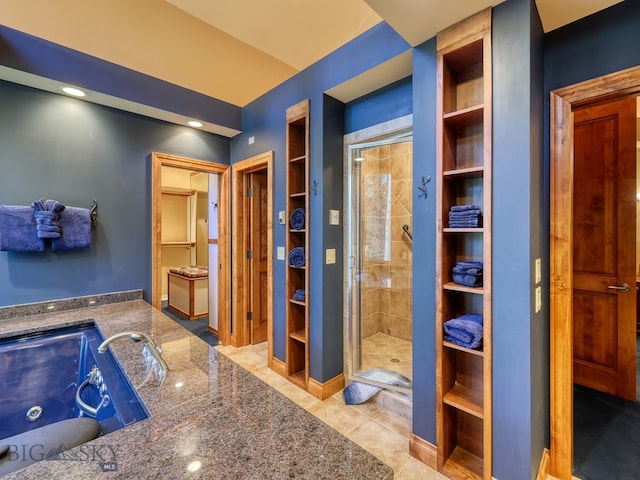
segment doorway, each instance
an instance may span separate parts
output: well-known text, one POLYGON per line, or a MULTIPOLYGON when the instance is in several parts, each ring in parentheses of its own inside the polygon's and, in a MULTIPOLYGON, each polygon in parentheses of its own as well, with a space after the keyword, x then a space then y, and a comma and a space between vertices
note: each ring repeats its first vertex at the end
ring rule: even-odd
MULTIPOLYGON (((574 174, 574 112, 589 105, 603 104, 631 96, 637 96, 640 92, 640 66, 584 82, 551 92, 550 173, 550 332, 550 474, 560 479, 571 479, 573 470, 574 424, 573 408, 574 366, 574 290, 576 282, 581 282, 574 273, 574 233, 576 222, 574 208, 575 181, 574 174)), ((620 281, 612 287, 623 287, 620 281)))
POLYGON ((238 347, 268 341, 268 367, 272 363, 273 261, 273 152, 267 152, 235 163, 232 168, 232 209, 234 213, 232 223, 232 234, 233 238, 232 259, 233 277, 232 282, 233 316, 228 333, 231 345, 238 347))
POLYGON ((350 379, 379 386, 382 382, 387 390, 411 393, 410 382, 412 378, 412 281, 412 158, 412 131, 406 130, 372 140, 349 144, 347 149, 346 236, 348 265, 346 275, 347 286, 346 339, 346 372, 350 379))
MULTIPOLYGON (((168 292, 169 284, 167 268, 163 268, 163 257, 177 254, 184 254, 181 261, 189 266, 195 265, 200 258, 213 250, 217 255, 217 260, 208 266, 211 271, 208 277, 207 290, 197 302, 197 280, 188 283, 185 287, 184 301, 189 312, 199 302, 204 305, 199 308, 207 311, 210 320, 209 329, 215 333, 222 331, 229 322, 229 247, 228 229, 224 227, 229 222, 228 201, 228 166, 160 153, 153 152, 151 157, 152 167, 152 294, 151 303, 158 310, 162 310, 163 292, 168 292), (207 233, 202 231, 209 219, 197 215, 197 205, 202 203, 202 195, 197 194, 205 187, 191 187, 192 172, 195 183, 206 183, 207 192, 216 190, 218 201, 212 219, 218 218, 214 230, 218 238, 207 238, 198 249, 196 239, 199 234, 209 237, 212 229, 207 233), (188 210, 190 214, 179 215, 186 220, 175 231, 177 237, 163 240, 163 208, 188 210), (166 172, 185 172, 189 182, 188 188, 163 188, 163 167, 166 172), (198 178, 199 173, 206 174, 198 178), (185 232, 183 236, 177 232, 185 232)), ((182 283, 175 288, 183 288, 182 283)))

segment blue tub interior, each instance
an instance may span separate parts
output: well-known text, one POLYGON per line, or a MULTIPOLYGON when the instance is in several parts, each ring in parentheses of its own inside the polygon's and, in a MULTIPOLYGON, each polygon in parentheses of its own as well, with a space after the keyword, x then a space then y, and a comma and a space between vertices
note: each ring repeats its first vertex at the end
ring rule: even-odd
MULTIPOLYGON (((95 364, 102 374, 109 399, 107 404, 99 408, 95 418, 100 424, 103 435, 148 417, 149 413, 115 357, 108 349, 103 355, 97 351, 104 338, 97 326, 91 322, 82 325, 35 333, 17 337, 11 337, 0 340, 0 439, 63 420, 87 415, 78 408, 75 399, 77 391, 95 364), (30 421, 28 413, 32 407, 41 407, 41 414, 37 420, 30 421)), ((87 385, 81 392, 81 398, 86 404, 95 407, 101 403, 101 395, 95 385, 87 385)))

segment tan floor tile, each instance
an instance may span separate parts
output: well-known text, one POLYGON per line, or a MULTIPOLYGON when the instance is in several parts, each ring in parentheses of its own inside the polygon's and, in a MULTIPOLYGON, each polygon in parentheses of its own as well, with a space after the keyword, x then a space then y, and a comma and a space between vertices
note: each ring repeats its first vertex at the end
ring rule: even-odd
POLYGON ((446 480, 446 477, 419 461, 411 457, 410 457, 402 469, 394 471, 394 480, 446 480))
POLYGON ((372 419, 376 421, 406 438, 409 439, 411 434, 411 422, 407 419, 388 410, 381 408, 372 416, 372 419))
POLYGON ((332 398, 329 398, 322 402, 319 402, 307 408, 306 409, 315 416, 344 435, 348 436, 348 433, 360 426, 363 422, 367 421, 367 417, 359 413, 355 410, 345 408, 345 405, 332 398))
POLYGON ((350 432, 348 436, 351 440, 355 442, 394 469, 394 471, 398 471, 405 466, 409 457, 408 439, 372 420, 367 419, 359 426, 350 432))

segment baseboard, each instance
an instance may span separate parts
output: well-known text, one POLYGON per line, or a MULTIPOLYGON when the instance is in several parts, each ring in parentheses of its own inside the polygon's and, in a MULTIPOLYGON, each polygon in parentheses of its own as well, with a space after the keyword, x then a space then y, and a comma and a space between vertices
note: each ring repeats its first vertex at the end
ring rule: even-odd
POLYGON ((549 450, 545 448, 542 455, 540 462, 539 468, 536 476, 536 480, 547 480, 547 476, 549 475, 549 468, 550 454, 549 450))
POLYGON ((410 455, 433 469, 437 469, 437 450, 435 445, 411 433, 409 444, 409 451, 410 455))
POLYGON ((274 357, 271 358, 271 365, 270 367, 273 371, 286 378, 287 376, 286 369, 286 365, 285 363, 274 356, 274 357))
POLYGON ((325 383, 321 383, 310 377, 308 381, 308 392, 315 397, 321 400, 324 400, 343 389, 345 385, 345 381, 344 374, 340 374, 325 383))
POLYGON ((213 334, 217 336, 219 339, 218 330, 210 326, 208 326, 208 331, 213 334))

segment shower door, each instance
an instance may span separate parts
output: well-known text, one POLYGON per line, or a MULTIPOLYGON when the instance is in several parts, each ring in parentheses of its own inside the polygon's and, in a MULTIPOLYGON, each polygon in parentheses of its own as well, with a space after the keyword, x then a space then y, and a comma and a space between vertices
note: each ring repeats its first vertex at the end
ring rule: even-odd
POLYGON ((384 139, 348 146, 346 231, 347 235, 347 298, 346 329, 347 339, 346 352, 347 374, 350 379, 408 393, 412 390, 407 379, 412 380, 412 310, 412 269, 412 132, 405 132, 384 139))

